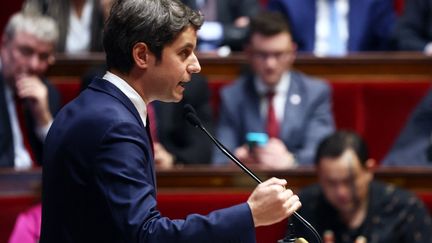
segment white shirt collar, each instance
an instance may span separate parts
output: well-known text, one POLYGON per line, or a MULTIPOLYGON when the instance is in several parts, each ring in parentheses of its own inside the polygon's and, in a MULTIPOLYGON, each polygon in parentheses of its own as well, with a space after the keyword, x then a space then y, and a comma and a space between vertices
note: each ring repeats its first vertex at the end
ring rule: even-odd
POLYGON ((107 71, 103 78, 104 79, 108 81, 114 85, 124 93, 131 101, 137 110, 141 118, 144 125, 146 127, 147 108, 146 104, 142 98, 135 89, 130 86, 127 82, 116 75, 108 71, 107 71))

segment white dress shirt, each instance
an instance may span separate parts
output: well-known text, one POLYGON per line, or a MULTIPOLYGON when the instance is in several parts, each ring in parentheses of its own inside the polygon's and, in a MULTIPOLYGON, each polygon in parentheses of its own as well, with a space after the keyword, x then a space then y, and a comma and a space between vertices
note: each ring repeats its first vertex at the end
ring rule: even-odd
MULTIPOLYGON (((317 0, 317 5, 315 31, 315 37, 314 54, 318 56, 326 56, 330 54, 329 52, 330 46, 329 47, 330 21, 330 7, 329 0, 317 0)), ((348 20, 349 4, 348 0, 335 0, 336 7, 337 13, 338 31, 346 54, 347 51, 349 34, 348 27, 348 20)))
POLYGON ((78 17, 76 12, 72 7, 69 16, 69 24, 68 31, 66 39, 66 45, 65 49, 66 53, 70 53, 72 54, 88 52, 90 50, 91 32, 92 11, 94 6, 93 0, 87 0, 84 5, 82 12, 81 17, 78 17))
MULTIPOLYGON (((291 76, 289 72, 285 72, 282 76, 280 82, 276 86, 274 90, 275 94, 273 98, 273 106, 275 110, 276 118, 280 124, 283 121, 285 106, 287 100, 288 90, 289 89, 291 76)), ((268 100, 266 95, 270 90, 258 76, 254 80, 255 87, 260 97, 260 113, 262 118, 267 119, 268 100)))

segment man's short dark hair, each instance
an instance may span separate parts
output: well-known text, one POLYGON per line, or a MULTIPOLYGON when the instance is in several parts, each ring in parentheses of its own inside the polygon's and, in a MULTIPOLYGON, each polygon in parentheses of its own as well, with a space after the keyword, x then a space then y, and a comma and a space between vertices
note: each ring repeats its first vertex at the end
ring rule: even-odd
POLYGON ((317 166, 323 158, 337 158, 341 156, 346 150, 351 149, 353 150, 359 159, 362 166, 365 166, 366 162, 369 158, 368 152, 366 144, 362 138, 356 133, 351 131, 337 131, 322 140, 319 145, 317 149, 315 160, 317 166))
POLYGON ((147 44, 150 50, 156 57, 157 61, 161 61, 163 48, 168 44, 172 43, 177 37, 186 27, 191 26, 198 31, 203 22, 203 18, 201 14, 192 10, 177 0, 116 0, 113 5, 108 19, 105 26, 103 41, 106 57, 107 66, 109 70, 114 68, 124 73, 129 73, 133 65, 132 49, 135 44, 139 42, 143 42, 147 44))
POLYGON ((249 43, 253 34, 260 34, 266 36, 273 36, 285 32, 291 34, 291 30, 287 21, 281 13, 277 12, 263 11, 251 18, 251 20, 247 39, 249 43))

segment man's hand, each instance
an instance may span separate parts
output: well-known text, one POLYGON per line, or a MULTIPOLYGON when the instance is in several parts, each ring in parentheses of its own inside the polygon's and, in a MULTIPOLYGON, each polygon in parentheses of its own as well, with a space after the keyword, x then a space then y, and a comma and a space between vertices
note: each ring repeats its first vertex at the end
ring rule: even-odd
POLYGON ((295 160, 293 154, 288 151, 284 143, 280 139, 274 138, 270 138, 268 142, 265 146, 258 146, 253 149, 253 154, 258 162, 259 163, 269 168, 274 169, 284 169, 293 168, 295 165, 295 160))
POLYGON ((17 95, 20 99, 24 99, 28 100, 28 104, 31 111, 38 127, 43 127, 49 124, 53 120, 52 115, 49 108, 48 94, 48 90, 41 80, 36 76, 25 76, 17 79, 16 82, 16 91, 17 95))
POLYGON ((280 139, 274 138, 270 138, 267 144, 263 146, 256 146, 250 151, 247 145, 244 145, 236 149, 235 152, 236 157, 240 160, 245 163, 256 163, 268 168, 273 169, 287 169, 292 168, 296 166, 295 160, 293 154, 288 151, 284 143, 280 139))
POLYGON ((249 198, 247 202, 251 210, 255 227, 270 225, 278 222, 290 216, 302 206, 297 195, 294 195, 292 191, 284 188, 287 183, 286 180, 272 178, 258 185, 249 198))
POLYGON ((158 143, 154 143, 155 162, 158 167, 163 168, 170 168, 173 166, 174 162, 174 156, 171 154, 164 148, 162 144, 158 143))

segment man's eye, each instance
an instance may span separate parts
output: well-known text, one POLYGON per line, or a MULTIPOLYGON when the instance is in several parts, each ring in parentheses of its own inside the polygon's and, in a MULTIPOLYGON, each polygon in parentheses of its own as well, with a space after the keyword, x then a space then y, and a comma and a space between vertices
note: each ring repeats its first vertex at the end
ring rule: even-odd
POLYGON ((22 47, 18 49, 20 50, 18 51, 20 51, 22 55, 27 56, 29 56, 33 54, 33 50, 31 48, 22 47))
POLYGON ((181 52, 180 55, 181 57, 186 59, 190 54, 190 51, 186 50, 185 50, 181 52))

